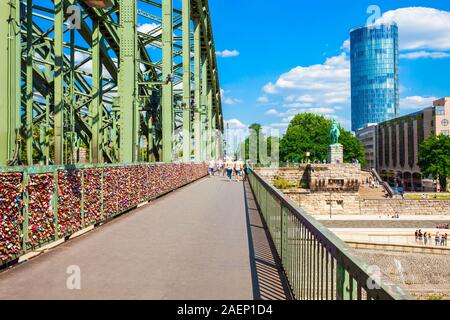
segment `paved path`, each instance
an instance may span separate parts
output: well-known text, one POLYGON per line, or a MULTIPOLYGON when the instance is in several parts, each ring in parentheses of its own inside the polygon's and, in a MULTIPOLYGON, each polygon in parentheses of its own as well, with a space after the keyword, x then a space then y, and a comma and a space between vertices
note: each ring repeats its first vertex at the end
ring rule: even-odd
POLYGON ((247 184, 232 182, 220 177, 210 179, 206 178, 168 195, 146 206, 124 215, 105 225, 0 274, 0 300, 8 299, 287 299, 287 291, 271 246, 267 239, 247 184), (81 273, 81 290, 68 290, 66 284, 69 276, 66 272, 69 266, 79 266, 81 273), (268 278, 264 274, 270 274, 271 284, 260 280, 268 278))

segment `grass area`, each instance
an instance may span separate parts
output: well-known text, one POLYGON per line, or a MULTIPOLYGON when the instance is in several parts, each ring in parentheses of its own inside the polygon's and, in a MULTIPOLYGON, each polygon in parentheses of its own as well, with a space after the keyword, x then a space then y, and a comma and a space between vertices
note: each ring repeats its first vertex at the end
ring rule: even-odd
MULTIPOLYGON (((427 195, 427 199, 433 199, 446 200, 450 200, 450 194, 441 194, 443 195, 435 194, 428 194, 430 195, 425 194, 427 195)), ((405 194, 405 199, 422 199, 422 195, 415 194, 411 195, 405 194)))

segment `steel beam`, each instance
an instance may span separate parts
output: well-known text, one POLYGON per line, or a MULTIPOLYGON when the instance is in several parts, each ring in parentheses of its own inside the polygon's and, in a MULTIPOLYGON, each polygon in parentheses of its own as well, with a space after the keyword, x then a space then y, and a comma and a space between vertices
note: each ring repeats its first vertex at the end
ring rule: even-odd
POLYGON ((196 161, 201 161, 201 118, 200 114, 201 104, 201 78, 200 80, 201 72, 201 45, 200 41, 201 31, 201 26, 200 22, 197 17, 194 21, 194 75, 195 95, 194 100, 195 104, 194 115, 194 143, 195 153, 194 151, 196 161))
POLYGON ((183 24, 182 28, 183 56, 183 106, 183 162, 189 162, 191 157, 191 117, 190 112, 191 104, 190 106, 191 86, 191 47, 190 28, 191 24, 190 5, 191 7, 190 0, 183 0, 182 5, 182 18, 183 24))
POLYGON ((120 160, 123 164, 137 161, 137 141, 135 141, 135 124, 136 110, 135 106, 136 90, 135 86, 136 82, 136 71, 137 73, 135 44, 136 40, 136 0, 120 0, 120 60, 119 73, 118 90, 120 102, 120 160))
POLYGON ((92 137, 90 143, 90 159, 91 163, 102 163, 103 161, 102 138, 101 131, 103 115, 102 112, 102 72, 101 49, 101 45, 102 37, 100 31, 98 19, 93 21, 92 45, 92 87, 91 91, 90 116, 92 137))
POLYGON ((202 125, 201 129, 202 139, 202 156, 201 158, 203 162, 209 160, 208 153, 209 144, 208 141, 208 130, 206 130, 207 126, 209 129, 208 116, 208 107, 209 103, 208 98, 208 93, 210 89, 208 81, 208 58, 205 56, 203 56, 202 63, 202 74, 201 97, 201 107, 202 125))
POLYGON ((2 44, 0 47, 0 73, 6 81, 0 81, 0 166, 6 166, 13 157, 18 156, 17 131, 20 125, 20 72, 21 68, 20 63, 20 58, 21 54, 20 47, 20 9, 18 0, 11 0, 9 1, 1 1, 0 6, 0 40, 2 44))
POLYGON ((55 57, 54 76, 54 135, 55 157, 54 161, 56 165, 64 163, 63 151, 64 143, 64 64, 63 40, 64 14, 62 0, 54 0, 55 7, 54 30, 54 53, 55 57))

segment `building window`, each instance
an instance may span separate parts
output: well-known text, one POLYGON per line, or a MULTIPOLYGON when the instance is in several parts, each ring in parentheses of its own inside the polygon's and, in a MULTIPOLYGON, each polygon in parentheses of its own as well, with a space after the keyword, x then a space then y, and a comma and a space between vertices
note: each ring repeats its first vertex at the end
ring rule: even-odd
POLYGON ((444 130, 440 133, 442 133, 442 135, 447 136, 449 136, 449 131, 448 130, 444 130))
POLYGON ((441 115, 439 116, 445 115, 445 108, 441 106, 439 106, 435 108, 436 114, 437 115, 441 115))
POLYGON ((449 125, 449 121, 447 119, 443 119, 441 123, 441 125, 445 127, 449 125))

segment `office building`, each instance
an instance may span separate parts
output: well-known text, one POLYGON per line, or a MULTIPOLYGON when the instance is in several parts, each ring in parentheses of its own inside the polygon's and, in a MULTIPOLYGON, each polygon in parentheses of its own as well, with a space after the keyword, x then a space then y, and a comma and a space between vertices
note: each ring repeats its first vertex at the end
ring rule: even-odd
POLYGON ((364 128, 371 123, 379 123, 394 118, 398 115, 399 105, 398 48, 398 28, 396 24, 385 25, 366 26, 351 31, 350 38, 351 78, 351 98, 352 120, 352 130, 355 131, 364 128))
POLYGON ((407 191, 434 191, 433 181, 426 177, 422 177, 420 168, 417 164, 420 144, 432 134, 441 135, 449 135, 450 131, 450 98, 443 98, 433 102, 433 106, 429 107, 417 112, 380 123, 376 127, 376 153, 377 171, 384 180, 389 182, 392 187, 400 187, 407 191))
POLYGON ((362 129, 356 131, 355 134, 361 145, 365 150, 365 155, 366 163, 363 168, 367 170, 371 170, 372 168, 376 168, 376 124, 369 124, 362 129))

